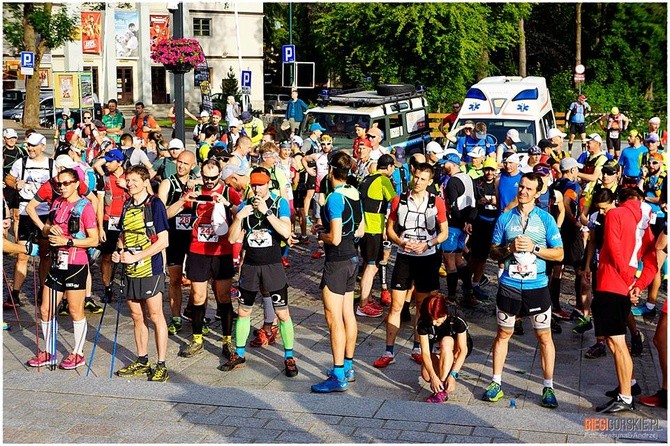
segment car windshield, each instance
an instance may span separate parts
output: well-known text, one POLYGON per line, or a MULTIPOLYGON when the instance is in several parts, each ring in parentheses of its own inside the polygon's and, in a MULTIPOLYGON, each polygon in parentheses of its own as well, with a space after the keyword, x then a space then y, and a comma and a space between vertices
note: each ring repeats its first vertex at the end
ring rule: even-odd
MULTIPOLYGON (((537 143, 535 124, 534 121, 499 119, 476 119, 475 122, 483 122, 487 127, 487 134, 493 136, 496 146, 504 141, 507 133, 511 129, 516 129, 519 133, 520 143, 515 144, 518 152, 528 152, 528 149, 537 143)), ((454 123, 455 128, 462 125, 463 121, 460 119, 454 123)), ((455 148, 457 144, 449 143, 449 148, 455 148)), ((457 137, 465 136, 464 131, 458 133, 457 137)))
POLYGON ((315 122, 319 123, 325 129, 324 133, 333 136, 333 138, 345 139, 353 142, 356 137, 354 125, 360 121, 365 122, 366 126, 369 126, 370 120, 369 116, 356 114, 336 113, 308 112, 304 125, 301 130, 301 135, 304 139, 310 135, 309 127, 315 122))

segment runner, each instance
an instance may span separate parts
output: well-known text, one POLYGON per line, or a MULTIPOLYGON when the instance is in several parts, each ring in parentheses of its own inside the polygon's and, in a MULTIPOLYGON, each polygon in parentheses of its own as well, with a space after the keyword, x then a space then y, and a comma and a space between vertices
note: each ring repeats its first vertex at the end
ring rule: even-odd
POLYGON ((590 105, 586 102, 587 98, 584 94, 580 94, 577 99, 577 101, 570 104, 566 117, 566 122, 570 123, 568 148, 568 152, 571 153, 575 134, 579 134, 581 139, 582 151, 584 150, 586 135, 586 127, 585 118, 589 113, 591 109, 590 105))

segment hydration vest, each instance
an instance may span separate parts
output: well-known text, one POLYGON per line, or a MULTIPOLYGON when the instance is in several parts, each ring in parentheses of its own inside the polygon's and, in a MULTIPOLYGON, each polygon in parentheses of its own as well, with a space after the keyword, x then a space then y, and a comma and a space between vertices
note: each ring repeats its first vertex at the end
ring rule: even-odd
POLYGON ((433 236, 435 234, 437 225, 437 209, 435 204, 437 196, 433 194, 427 193, 427 196, 416 211, 409 208, 408 203, 410 192, 401 195, 397 211, 397 221, 400 237, 406 236, 419 240, 423 240, 433 236))
POLYGON ((368 175, 363 179, 358 188, 360 193, 364 212, 379 214, 384 214, 388 206, 388 201, 384 199, 374 199, 369 197, 368 192, 370 187, 374 181, 381 177, 381 174, 377 173, 377 174, 368 175))
MULTIPOLYGON (((157 242, 158 240, 157 234, 154 226, 152 206, 153 201, 159 198, 155 195, 149 195, 142 204, 137 206, 142 206, 145 229, 146 235, 152 244, 157 242)), ((123 222, 126 212, 134 205, 132 196, 123 204, 123 210, 121 215, 120 222, 123 222)))

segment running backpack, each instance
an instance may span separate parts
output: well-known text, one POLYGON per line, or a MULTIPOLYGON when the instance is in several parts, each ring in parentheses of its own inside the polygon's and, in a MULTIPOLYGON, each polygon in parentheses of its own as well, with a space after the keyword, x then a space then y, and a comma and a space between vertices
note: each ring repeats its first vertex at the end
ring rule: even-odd
POLYGON ((358 188, 360 193, 364 212, 380 214, 385 213, 388 206, 388 201, 383 199, 374 199, 369 197, 368 192, 370 187, 374 181, 381 177, 381 174, 377 173, 365 177, 361 182, 358 188))
MULTIPOLYGON (((146 235, 152 244, 157 242, 158 240, 157 234, 154 226, 152 206, 154 200, 159 199, 156 195, 149 195, 142 205, 143 207, 143 215, 146 235)), ((131 196, 124 204, 120 220, 121 225, 125 217, 127 210, 132 206, 133 200, 131 196)))

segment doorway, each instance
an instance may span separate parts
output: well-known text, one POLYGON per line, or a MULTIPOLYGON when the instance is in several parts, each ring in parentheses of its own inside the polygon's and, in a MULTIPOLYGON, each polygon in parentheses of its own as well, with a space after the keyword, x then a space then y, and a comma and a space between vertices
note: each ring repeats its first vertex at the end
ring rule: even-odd
POLYGON ((166 69, 162 66, 151 66, 151 77, 152 99, 152 104, 166 104, 168 103, 166 91, 166 69))
POLYGON ((120 105, 133 105, 133 76, 132 67, 117 67, 117 100, 120 105))

